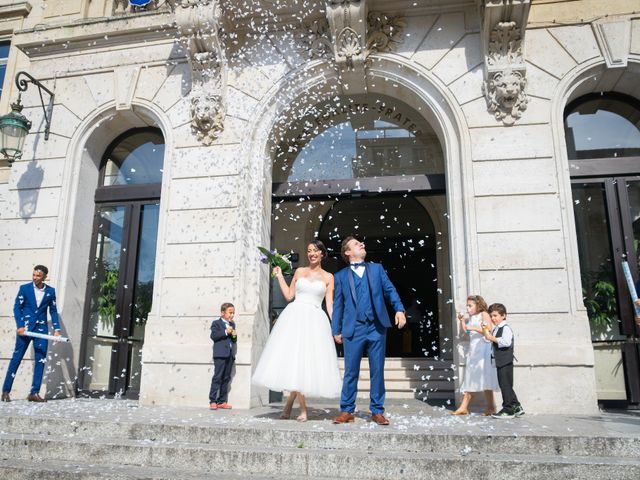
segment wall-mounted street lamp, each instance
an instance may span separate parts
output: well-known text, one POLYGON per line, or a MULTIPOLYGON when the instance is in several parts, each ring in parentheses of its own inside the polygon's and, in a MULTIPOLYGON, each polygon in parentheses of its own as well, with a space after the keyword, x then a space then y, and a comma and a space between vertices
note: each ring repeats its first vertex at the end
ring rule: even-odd
MULTIPOLYGON (((0 152, 9 163, 10 165, 22 156, 22 150, 26 136, 28 134, 32 124, 21 112, 23 108, 21 101, 21 92, 16 102, 11 104, 12 111, 9 113, 0 117, 0 152)), ((45 121, 44 139, 48 140, 49 136, 51 117, 54 101, 54 94, 31 75, 21 70, 16 76, 16 84, 19 91, 22 92, 26 91, 29 83, 35 84, 38 88, 45 121), (46 107, 43 96, 43 91, 49 95, 49 101, 46 107)))

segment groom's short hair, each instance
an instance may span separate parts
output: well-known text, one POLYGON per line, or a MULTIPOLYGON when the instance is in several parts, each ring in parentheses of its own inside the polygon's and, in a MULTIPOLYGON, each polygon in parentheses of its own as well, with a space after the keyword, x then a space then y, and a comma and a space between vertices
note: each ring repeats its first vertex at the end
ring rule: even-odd
POLYGON ((348 250, 348 243, 352 240, 358 240, 353 236, 348 236, 342 241, 341 246, 341 255, 343 259, 346 263, 349 263, 349 258, 347 257, 345 252, 348 250))

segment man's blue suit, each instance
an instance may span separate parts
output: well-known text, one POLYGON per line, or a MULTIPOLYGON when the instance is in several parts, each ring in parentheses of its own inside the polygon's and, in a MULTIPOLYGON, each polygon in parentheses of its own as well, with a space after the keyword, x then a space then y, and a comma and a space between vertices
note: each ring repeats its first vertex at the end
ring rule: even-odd
POLYGON ((392 326, 385 303, 385 299, 392 306, 395 312, 404 312, 404 308, 395 288, 380 264, 367 262, 362 280, 348 266, 335 274, 335 288, 332 318, 332 332, 334 336, 341 334, 343 338, 345 369, 340 405, 340 411, 354 413, 361 359, 366 349, 368 353, 371 379, 370 396, 370 410, 372 414, 383 413, 385 396, 384 373, 386 338, 386 329, 392 326))
MULTIPOLYGON (((47 317, 47 310, 49 311, 54 330, 60 330, 58 315, 56 305, 56 296, 54 288, 46 285, 43 299, 38 307, 34 290, 34 282, 21 285, 14 306, 14 315, 17 328, 23 328, 27 331, 44 334, 48 334, 47 317)), ((48 345, 47 340, 18 335, 16 333, 16 344, 3 386, 2 391, 8 393, 10 392, 19 366, 31 342, 34 344, 35 360, 33 379, 30 395, 38 394, 41 386, 48 345)))

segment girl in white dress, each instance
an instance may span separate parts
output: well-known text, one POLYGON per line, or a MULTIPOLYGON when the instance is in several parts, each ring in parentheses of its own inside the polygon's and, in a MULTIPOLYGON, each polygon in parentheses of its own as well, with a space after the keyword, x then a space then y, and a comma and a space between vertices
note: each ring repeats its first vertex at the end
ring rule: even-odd
POLYGON ((295 399, 298 399, 300 406, 298 421, 307 421, 307 408, 304 395, 316 397, 334 398, 340 395, 342 384, 339 372, 337 356, 329 319, 322 309, 322 301, 325 300, 328 313, 332 315, 334 283, 333 275, 322 269, 321 261, 326 255, 326 248, 320 240, 314 240, 307 245, 308 267, 299 268, 295 271, 290 287, 286 282, 279 267, 275 267, 274 271, 284 297, 289 301, 295 300, 282 311, 271 332, 252 378, 254 384, 264 386, 274 391, 291 391, 281 418, 289 419, 295 399))
POLYGON ((463 394, 463 399, 458 409, 451 413, 455 415, 465 415, 469 413, 468 409, 473 393, 478 392, 483 392, 486 400, 486 409, 482 415, 486 416, 490 415, 496 411, 493 394, 494 391, 499 391, 496 368, 492 364, 491 360, 492 346, 484 337, 482 331, 482 325, 492 325, 487 311, 488 307, 482 296, 472 295, 467 298, 466 308, 470 318, 467 324, 462 313, 458 313, 458 317, 461 336, 468 336, 470 341, 466 358, 463 385, 460 390, 463 394))

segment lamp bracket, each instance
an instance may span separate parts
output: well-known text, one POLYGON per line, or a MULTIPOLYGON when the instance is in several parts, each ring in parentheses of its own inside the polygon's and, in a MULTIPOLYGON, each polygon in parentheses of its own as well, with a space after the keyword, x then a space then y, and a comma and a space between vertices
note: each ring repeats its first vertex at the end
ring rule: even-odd
POLYGON ((36 85, 38 89, 45 120, 45 132, 44 139, 48 141, 50 129, 51 119, 55 96, 53 92, 44 86, 41 82, 25 71, 21 71, 16 74, 15 82, 17 87, 20 92, 26 92, 29 83, 36 85), (43 96, 43 91, 49 95, 48 105, 45 108, 45 104, 43 96))

